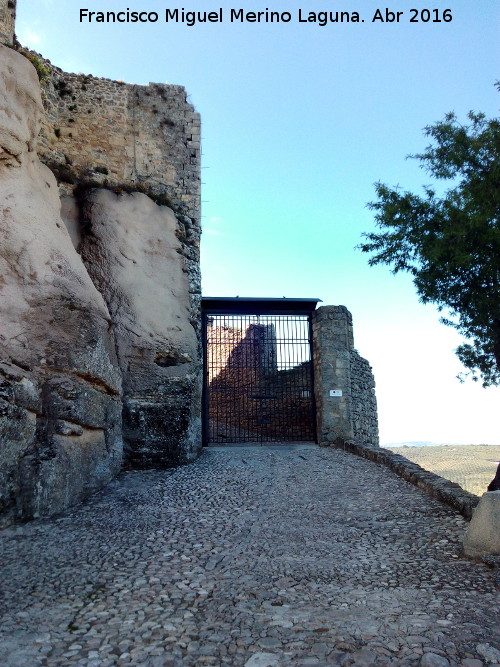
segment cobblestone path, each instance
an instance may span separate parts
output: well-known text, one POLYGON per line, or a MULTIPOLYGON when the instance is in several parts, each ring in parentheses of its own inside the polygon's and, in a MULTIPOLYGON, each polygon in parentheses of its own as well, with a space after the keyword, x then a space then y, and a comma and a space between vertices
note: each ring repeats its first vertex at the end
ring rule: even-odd
POLYGON ((338 450, 307 447, 213 449, 205 452, 196 463, 171 471, 126 472, 108 488, 78 508, 58 518, 11 528, 1 533, 0 666, 79 665, 106 667, 113 665, 177 666, 228 665, 253 667, 324 665, 451 667, 475 667, 500 663, 500 622, 498 590, 494 588, 495 571, 462 558, 460 542, 466 524, 462 518, 383 468, 338 450))

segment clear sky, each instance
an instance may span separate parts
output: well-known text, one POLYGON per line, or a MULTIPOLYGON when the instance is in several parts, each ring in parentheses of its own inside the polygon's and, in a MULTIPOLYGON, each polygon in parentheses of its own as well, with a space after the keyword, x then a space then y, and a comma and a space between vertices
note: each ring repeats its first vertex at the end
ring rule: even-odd
POLYGON ((316 297, 326 304, 344 304, 353 312, 356 348, 372 363, 376 379, 382 443, 421 440, 444 442, 500 444, 500 388, 486 389, 469 381, 461 385, 455 377, 462 369, 452 350, 461 342, 455 331, 440 324, 436 308, 420 305, 409 277, 392 275, 387 267, 368 268, 366 255, 355 249, 363 231, 373 230, 373 217, 365 204, 373 199, 376 180, 418 192, 430 179, 407 154, 421 151, 427 143, 421 129, 453 110, 462 120, 471 109, 497 117, 500 99, 492 83, 499 78, 500 4, 495 0, 398 1, 388 9, 402 12, 399 22, 371 22, 379 5, 369 0, 343 2, 300 0, 236 3, 132 1, 18 0, 17 34, 21 42, 41 53, 62 69, 143 84, 153 81, 184 85, 202 118, 202 185, 203 214, 202 259, 203 293, 208 296, 316 297), (159 22, 142 24, 79 23, 80 8, 92 11, 157 11, 159 22), (165 8, 190 11, 223 11, 223 22, 188 25, 165 20, 165 8), (291 13, 289 23, 230 22, 231 9, 248 11, 270 11, 291 13), (360 23, 299 23, 299 8, 304 19, 310 12, 335 11, 359 12, 360 23), (410 22, 412 7, 432 9, 429 22, 410 22), (450 8, 452 21, 433 22, 450 8))

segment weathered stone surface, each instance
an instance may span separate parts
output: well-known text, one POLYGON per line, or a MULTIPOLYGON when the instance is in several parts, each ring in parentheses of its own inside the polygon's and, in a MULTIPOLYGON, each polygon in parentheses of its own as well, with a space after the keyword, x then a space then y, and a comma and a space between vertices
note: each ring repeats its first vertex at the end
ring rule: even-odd
POLYGON ((107 302, 113 323, 123 380, 124 402, 124 437, 128 464, 139 467, 168 466, 189 461, 198 455, 201 445, 201 369, 197 331, 193 321, 193 310, 180 237, 179 221, 168 207, 158 205, 141 193, 117 195, 107 190, 97 189, 87 194, 83 207, 85 232, 80 245, 83 259, 92 278, 107 302))
POLYGON ((491 491, 484 493, 472 516, 468 529, 464 537, 464 550, 467 555, 474 557, 478 557, 485 554, 489 554, 500 555, 500 491, 491 491))
POLYGON ((34 68, 25 58, 11 49, 0 46, 0 186, 2 197, 0 216, 0 299, 2 314, 0 326, 1 363, 0 368, 0 438, 2 442, 0 486, 0 510, 4 512, 3 522, 60 511, 110 480, 120 468, 122 445, 120 430, 120 399, 121 381, 107 306, 90 279, 59 215, 60 203, 57 184, 51 172, 39 162, 34 149, 42 113, 38 78, 34 68), (61 428, 61 419, 71 425, 61 428))
POLYGON ((37 76, 32 66, 12 50, 2 46, 0 51, 2 58, 2 67, 0 71, 0 89, 1 93, 0 102, 0 165, 5 166, 20 166, 23 155, 25 164, 29 162, 27 155, 33 152, 43 113, 37 76))
POLYGON ((500 663, 500 650, 492 646, 488 643, 481 643, 476 646, 477 651, 489 664, 500 663))
POLYGON ((126 188, 130 191, 143 189, 164 201, 168 200, 176 210, 189 216, 199 230, 200 202, 200 116, 188 101, 186 91, 182 86, 154 83, 144 86, 63 71, 38 54, 25 50, 27 56, 36 58, 43 68, 44 75, 42 83, 45 111, 37 148, 41 160, 55 171, 64 189, 71 194, 74 184, 89 181, 113 188, 126 188))
POLYGON ((377 659, 377 654, 372 650, 366 648, 362 648, 352 654, 352 658, 356 666, 363 667, 370 667, 376 663, 377 659))
POLYGON ((101 485, 119 471, 122 454, 121 420, 124 413, 127 430, 128 464, 144 467, 186 462, 196 456, 200 449, 201 359, 199 304, 201 296, 199 263, 200 211, 200 120, 182 87, 163 84, 140 86, 90 76, 65 73, 46 59, 14 43, 15 0, 0 0, 0 42, 15 46, 0 51, 0 256, 1 356, 0 373, 0 434, 3 439, 0 480, 0 510, 9 520, 59 511, 101 485), (159 206, 143 195, 96 194, 89 216, 82 218, 83 192, 100 185, 116 192, 140 191, 171 207, 159 206), (82 246, 95 267, 91 277, 79 253, 82 246), (102 220, 96 211, 107 195, 107 212, 102 220), (103 221, 114 231, 107 236, 97 232, 103 221), (125 402, 121 396, 122 371, 125 383, 125 402))
POLYGON ((79 248, 82 236, 81 223, 81 215, 80 208, 74 196, 63 195, 61 198, 61 217, 65 224, 73 244, 73 245, 77 251, 79 248))
POLYGON ((317 420, 317 430, 319 442, 330 442, 339 437, 350 438, 354 437, 351 413, 350 370, 350 351, 353 346, 352 319, 348 310, 342 306, 327 306, 318 308, 313 315, 313 344, 314 382, 316 390, 317 420), (329 390, 342 390, 342 396, 330 397, 329 390))
POLYGON ((375 392, 375 381, 371 366, 367 360, 360 356, 356 349, 352 349, 350 354, 351 398, 351 407, 354 438, 367 443, 377 445, 379 441, 378 434, 378 421, 377 404, 375 392))
POLYGON ((6 44, 11 46, 14 41, 14 24, 16 16, 16 0, 1 0, 0 5, 0 44, 6 44))
POLYGON ((275 667, 280 664, 280 659, 277 655, 270 653, 260 652, 255 654, 245 663, 245 667, 275 667))
POLYGON ((449 667, 450 665, 449 661, 444 657, 435 653, 429 652, 424 655, 420 663, 420 667, 449 667))
POLYGON ((16 0, 0 0, 0 44, 12 45, 14 40, 14 28, 16 9, 16 0))

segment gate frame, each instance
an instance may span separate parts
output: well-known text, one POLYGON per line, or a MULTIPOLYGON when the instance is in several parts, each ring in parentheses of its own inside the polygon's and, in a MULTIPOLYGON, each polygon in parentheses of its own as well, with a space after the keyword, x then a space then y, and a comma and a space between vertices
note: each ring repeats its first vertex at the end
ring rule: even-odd
POLYGON ((314 443, 318 443, 316 402, 315 393, 315 378, 313 352, 313 326, 312 317, 317 305, 322 299, 294 298, 218 297, 202 297, 201 302, 202 326, 203 378, 202 389, 202 444, 205 448, 208 444, 208 403, 207 380, 208 376, 207 359, 207 318, 212 315, 298 315, 307 316, 308 320, 309 341, 310 347, 312 404, 313 416, 313 427, 314 443))

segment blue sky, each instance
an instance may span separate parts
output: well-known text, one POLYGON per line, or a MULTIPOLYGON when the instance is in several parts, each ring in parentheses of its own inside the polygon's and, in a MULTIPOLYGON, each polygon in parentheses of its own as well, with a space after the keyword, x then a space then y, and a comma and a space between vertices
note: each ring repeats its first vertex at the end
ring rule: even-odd
POLYGON ((407 154, 421 151, 427 143, 421 129, 453 109, 462 120, 471 108, 497 117, 500 98, 492 83, 500 77, 498 45, 500 6, 496 1, 397 2, 389 8, 403 12, 399 23, 371 22, 378 2, 297 2, 261 4, 149 2, 18 0, 17 32, 21 42, 42 53, 63 69, 142 84, 152 81, 184 85, 202 118, 203 216, 202 259, 203 293, 210 296, 259 296, 318 297, 326 304, 344 304, 353 312, 356 346, 374 367, 383 443, 417 440, 500 444, 498 417, 500 389, 485 390, 469 381, 461 385, 455 378, 461 367, 452 350, 461 342, 455 331, 441 325, 435 307, 420 305, 409 277, 392 275, 387 267, 368 268, 367 257, 355 249, 363 232, 373 229, 373 218, 365 203, 373 199, 376 180, 416 191, 431 180, 407 154), (154 24, 80 24, 79 8, 94 10, 157 10, 161 20, 154 24), (163 21, 165 7, 201 11, 223 10, 224 22, 190 26, 163 21), (291 12, 290 23, 229 23, 230 8, 291 12), (357 11, 365 23, 333 23, 325 26, 297 21, 299 7, 306 16, 311 11, 357 11), (453 21, 409 23, 411 7, 452 11, 453 21))

